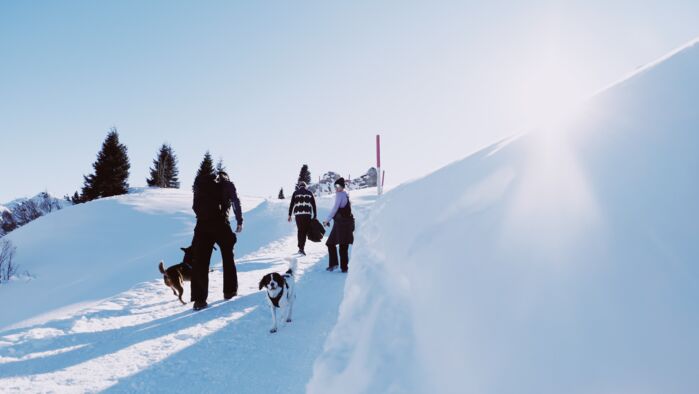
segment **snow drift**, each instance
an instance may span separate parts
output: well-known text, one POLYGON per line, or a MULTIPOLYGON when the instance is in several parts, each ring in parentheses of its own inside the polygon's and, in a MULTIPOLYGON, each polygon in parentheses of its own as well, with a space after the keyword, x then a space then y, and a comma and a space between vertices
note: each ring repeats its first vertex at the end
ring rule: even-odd
POLYGON ((378 201, 371 219, 362 228, 362 239, 357 243, 338 323, 327 341, 324 354, 317 360, 309 392, 570 393, 636 393, 699 392, 699 330, 699 264, 699 177, 699 44, 695 43, 596 96, 577 115, 533 133, 496 144, 420 180, 397 188, 378 201))

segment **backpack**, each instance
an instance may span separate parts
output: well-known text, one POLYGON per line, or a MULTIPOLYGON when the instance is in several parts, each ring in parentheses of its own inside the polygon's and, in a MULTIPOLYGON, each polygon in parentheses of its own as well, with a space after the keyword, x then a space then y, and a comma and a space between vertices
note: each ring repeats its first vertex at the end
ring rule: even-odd
POLYGON ((204 220, 215 220, 224 218, 222 211, 222 195, 221 186, 215 182, 215 177, 200 176, 195 179, 193 190, 194 194, 193 203, 193 209, 196 215, 197 219, 204 220))

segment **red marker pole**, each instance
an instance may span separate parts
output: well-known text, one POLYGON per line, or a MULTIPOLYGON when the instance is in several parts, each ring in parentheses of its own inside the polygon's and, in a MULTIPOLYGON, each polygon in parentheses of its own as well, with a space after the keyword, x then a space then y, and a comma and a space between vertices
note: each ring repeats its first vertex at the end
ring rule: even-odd
POLYGON ((380 136, 378 133, 376 136, 376 149, 377 171, 377 194, 380 195, 382 194, 383 184, 381 165, 380 141, 380 136))

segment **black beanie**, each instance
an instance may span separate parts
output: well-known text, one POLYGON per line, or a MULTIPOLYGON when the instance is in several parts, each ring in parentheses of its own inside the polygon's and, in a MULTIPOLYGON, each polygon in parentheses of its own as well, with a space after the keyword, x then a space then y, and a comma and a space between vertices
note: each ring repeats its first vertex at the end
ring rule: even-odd
POLYGON ((334 185, 340 185, 344 190, 345 186, 345 179, 341 177, 335 181, 334 185))

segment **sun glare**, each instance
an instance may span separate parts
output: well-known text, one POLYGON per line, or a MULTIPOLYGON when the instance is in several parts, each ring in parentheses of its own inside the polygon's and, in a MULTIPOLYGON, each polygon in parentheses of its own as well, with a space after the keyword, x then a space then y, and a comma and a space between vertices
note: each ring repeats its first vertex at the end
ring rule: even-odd
POLYGON ((517 71, 518 79, 514 93, 518 98, 519 107, 517 111, 525 122, 523 129, 547 127, 557 123, 581 105, 584 99, 594 87, 589 85, 584 73, 580 72, 581 66, 567 64, 563 57, 559 57, 554 54, 549 54, 528 65, 523 65, 521 70, 517 71))

